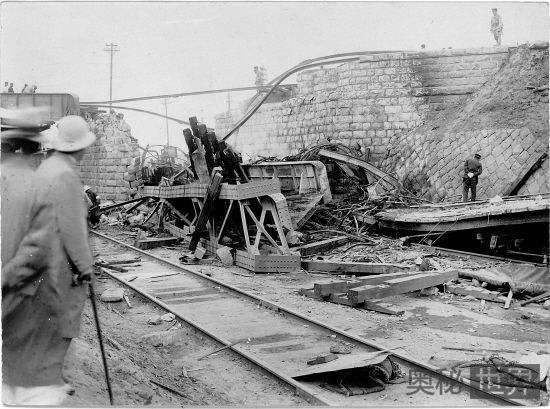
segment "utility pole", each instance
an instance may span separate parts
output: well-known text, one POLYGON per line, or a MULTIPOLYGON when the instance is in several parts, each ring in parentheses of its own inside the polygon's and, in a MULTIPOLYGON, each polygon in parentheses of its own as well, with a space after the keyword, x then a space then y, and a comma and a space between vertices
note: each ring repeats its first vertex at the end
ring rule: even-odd
POLYGON ((167 115, 168 117, 167 106, 169 104, 168 100, 165 98, 162 103, 164 105, 165 111, 166 130, 166 134, 167 140, 166 145, 169 146, 169 127, 168 120, 167 115))
MULTIPOLYGON (((103 50, 110 53, 110 88, 109 101, 112 101, 112 87, 113 67, 113 53, 116 52, 120 51, 117 47, 119 46, 118 45, 111 43, 110 44, 106 44, 106 48, 103 50)), ((112 102, 110 102, 110 111, 112 111, 112 102)))

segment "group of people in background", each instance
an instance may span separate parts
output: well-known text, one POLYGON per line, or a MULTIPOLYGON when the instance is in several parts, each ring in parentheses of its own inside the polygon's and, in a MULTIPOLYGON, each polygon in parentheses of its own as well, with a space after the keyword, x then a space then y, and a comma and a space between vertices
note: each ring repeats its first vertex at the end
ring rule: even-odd
MULTIPOLYGON (((21 93, 36 93, 37 87, 38 89, 37 85, 33 85, 29 86, 28 84, 24 84, 24 86, 20 92, 21 93)), ((5 83, 4 81, 3 93, 15 93, 14 88, 14 84, 6 81, 5 83)))
POLYGON ((66 116, 57 123, 57 133, 48 141, 53 149, 37 168, 33 159, 46 139, 42 132, 49 127, 34 114, 35 107, 14 114, 10 111, 2 110, 0 167, 1 173, 1 198, 2 220, 1 226, 2 300, 2 402, 8 405, 60 405, 74 390, 62 373, 65 356, 72 339, 79 334, 81 316, 90 283, 93 277, 93 260, 88 241, 86 200, 76 166, 83 156, 85 149, 96 140, 84 119, 78 116, 66 116))

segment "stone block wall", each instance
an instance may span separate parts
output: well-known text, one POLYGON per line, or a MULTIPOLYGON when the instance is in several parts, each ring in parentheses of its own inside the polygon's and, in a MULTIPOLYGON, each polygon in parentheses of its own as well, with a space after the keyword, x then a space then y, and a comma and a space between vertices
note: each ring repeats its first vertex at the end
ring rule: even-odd
MULTIPOLYGON (((547 147, 541 139, 534 136, 527 127, 519 129, 496 129, 443 134, 435 132, 424 134, 409 133, 389 150, 387 159, 381 165, 387 170, 394 170, 402 184, 412 192, 434 201, 447 200, 459 200, 462 193, 462 178, 464 161, 478 152, 482 157, 483 172, 479 179, 477 190, 479 200, 489 198, 507 191, 517 180, 519 176, 525 174, 537 158, 547 151, 547 147)), ((532 177, 527 181, 532 191, 539 182, 531 181, 532 177)), ((549 190, 537 190, 536 193, 549 190)))
POLYGON ((81 178, 84 184, 89 185, 104 200, 122 201, 130 199, 137 193, 137 187, 142 184, 141 178, 140 153, 137 140, 132 137, 130 126, 124 121, 123 114, 101 114, 88 119, 91 131, 95 133, 97 138, 96 142, 88 148, 80 165, 81 178))
POLYGON ((550 192, 550 179, 549 160, 547 157, 539 169, 538 168, 518 191, 518 195, 527 195, 536 194, 544 192, 550 192))
MULTIPOLYGON (((460 103, 464 97, 479 89, 484 82, 497 72, 508 56, 508 48, 492 48, 469 50, 449 50, 415 53, 389 53, 364 56, 358 61, 331 68, 306 71, 297 75, 298 92, 296 97, 279 103, 264 104, 230 140, 234 147, 252 158, 259 156, 273 156, 282 157, 296 152, 305 146, 324 140, 328 137, 348 145, 360 144, 371 149, 371 161, 377 164, 382 160, 392 137, 416 127, 438 110, 460 103)), ((223 134, 230 126, 223 115, 216 117, 216 133, 223 134)))

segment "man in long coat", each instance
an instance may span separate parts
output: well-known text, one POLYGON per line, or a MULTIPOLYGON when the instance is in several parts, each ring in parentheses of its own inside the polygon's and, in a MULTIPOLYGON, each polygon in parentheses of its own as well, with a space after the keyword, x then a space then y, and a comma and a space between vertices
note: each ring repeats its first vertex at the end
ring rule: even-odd
POLYGON ((2 143, 1 170, 2 179, 1 190, 2 222, 1 226, 2 290, 2 328, 3 332, 2 355, 3 380, 2 387, 2 401, 7 404, 27 405, 44 404, 54 405, 62 403, 66 395, 66 387, 43 377, 35 377, 36 373, 49 364, 47 357, 48 346, 41 333, 56 317, 57 299, 50 296, 55 285, 48 273, 49 261, 49 247, 53 234, 53 208, 39 198, 38 188, 41 183, 40 178, 34 171, 31 155, 45 139, 39 132, 47 128, 38 121, 40 113, 30 108, 17 113, 15 118, 2 118, 2 131, 0 135, 2 143))
POLYGON ((59 295, 58 316, 55 331, 52 336, 50 355, 55 364, 49 374, 62 382, 62 370, 64 358, 73 337, 77 337, 79 333, 81 316, 87 294, 87 282, 91 281, 93 274, 93 260, 88 241, 87 216, 88 208, 76 166, 83 156, 85 149, 95 141, 95 135, 91 133, 85 120, 78 116, 68 116, 61 119, 57 126, 59 134, 51 141, 55 152, 38 167, 37 171, 40 175, 42 182, 40 189, 41 197, 44 201, 52 206, 55 217, 54 236, 50 248, 50 271, 56 282, 59 295))
POLYGON ((86 218, 87 209, 80 180, 75 166, 82 156, 85 148, 94 142, 95 138, 82 118, 72 116, 61 119, 58 125, 58 134, 51 143, 57 151, 41 164, 34 175, 40 182, 36 189, 38 202, 51 209, 51 224, 47 228, 52 234, 48 241, 46 271, 36 293, 25 309, 23 304, 15 309, 9 322, 3 320, 4 334, 3 355, 9 359, 3 361, 4 383, 10 386, 8 399, 3 393, 3 402, 15 404, 60 404, 64 394, 69 391, 62 374, 64 359, 72 338, 78 335, 81 315, 86 297, 87 285, 92 276, 92 258, 88 243, 86 218))

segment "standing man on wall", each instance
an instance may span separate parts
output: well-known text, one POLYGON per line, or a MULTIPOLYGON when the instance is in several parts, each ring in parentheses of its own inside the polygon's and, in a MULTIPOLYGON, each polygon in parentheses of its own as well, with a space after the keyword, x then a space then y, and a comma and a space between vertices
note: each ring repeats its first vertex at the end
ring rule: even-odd
POLYGON ((497 8, 492 8, 493 15, 491 19, 491 28, 490 30, 493 35, 495 40, 496 40, 497 46, 501 46, 501 40, 503 28, 503 22, 501 17, 497 12, 497 8))
POLYGON ((54 235, 50 244, 50 273, 54 279, 58 303, 58 313, 48 339, 48 358, 52 363, 48 369, 48 377, 60 384, 64 383, 62 372, 64 359, 72 339, 79 335, 81 315, 87 295, 87 283, 91 281, 93 274, 93 260, 88 241, 87 218, 87 207, 83 189, 76 167, 83 156, 86 148, 95 142, 96 136, 90 132, 85 120, 78 116, 66 116, 57 123, 58 134, 50 141, 55 152, 40 165, 37 170, 42 180, 41 195, 47 203, 51 204, 54 214, 54 235))
POLYGON ((479 160, 482 156, 476 153, 472 159, 467 159, 464 164, 463 183, 463 202, 468 202, 468 194, 471 189, 471 197, 470 201, 476 201, 476 191, 478 180, 478 176, 482 174, 482 166, 479 160))

